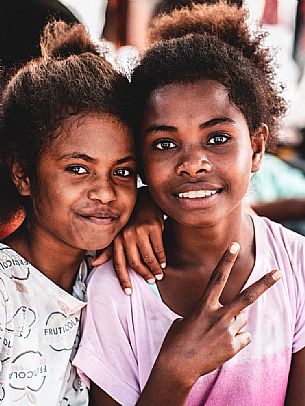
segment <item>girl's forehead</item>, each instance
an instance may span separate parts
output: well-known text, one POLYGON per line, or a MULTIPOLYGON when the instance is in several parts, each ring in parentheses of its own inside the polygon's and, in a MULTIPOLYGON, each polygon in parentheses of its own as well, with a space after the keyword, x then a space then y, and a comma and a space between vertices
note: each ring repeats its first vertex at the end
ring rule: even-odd
POLYGON ((57 131, 56 137, 48 149, 48 152, 54 155, 59 155, 68 154, 71 150, 92 155, 98 155, 117 154, 127 149, 132 149, 133 141, 129 128, 121 122, 118 118, 105 113, 91 114, 92 113, 76 117, 72 117, 65 121, 61 127, 57 131))
POLYGON ((220 83, 214 80, 203 79, 194 82, 176 83, 167 84, 154 90, 149 96, 147 106, 149 107, 161 103, 165 105, 169 104, 173 106, 185 103, 186 107, 188 109, 192 108, 194 104, 186 105, 186 104, 193 100, 205 104, 208 98, 209 103, 214 102, 229 103, 229 98, 227 89, 220 83))
POLYGON ((160 118, 165 119, 171 117, 178 117, 192 118, 192 116, 202 116, 202 118, 209 116, 226 116, 237 115, 241 118, 245 119, 239 108, 230 100, 227 89, 220 83, 214 80, 209 80, 205 79, 190 83, 174 83, 158 88, 151 93, 146 106, 145 119, 155 120, 160 118))

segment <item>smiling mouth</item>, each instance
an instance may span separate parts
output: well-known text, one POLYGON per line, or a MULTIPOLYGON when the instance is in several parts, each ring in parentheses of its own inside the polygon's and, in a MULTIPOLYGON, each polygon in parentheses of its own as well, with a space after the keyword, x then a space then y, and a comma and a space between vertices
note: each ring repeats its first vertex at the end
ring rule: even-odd
POLYGON ((209 197, 217 194, 221 192, 221 189, 213 190, 193 190, 186 192, 182 192, 174 195, 177 197, 181 199, 199 199, 209 197))
POLYGON ((118 216, 109 215, 105 214, 91 214, 87 215, 79 214, 79 217, 85 220, 98 225, 110 225, 118 221, 118 216))

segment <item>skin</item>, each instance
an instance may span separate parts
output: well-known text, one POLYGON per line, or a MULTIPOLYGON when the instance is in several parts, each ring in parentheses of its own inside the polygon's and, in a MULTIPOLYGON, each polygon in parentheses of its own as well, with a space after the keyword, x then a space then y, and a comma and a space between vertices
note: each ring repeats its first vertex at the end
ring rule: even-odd
POLYGON ((303 384, 305 375, 305 353, 304 349, 303 349, 293 355, 290 370, 289 379, 289 383, 286 396, 285 406, 301 406, 304 404, 305 394, 305 389, 303 384))
POLYGON ((132 215, 126 226, 114 240, 112 250, 108 249, 103 251, 92 263, 95 266, 101 265, 109 259, 112 253, 114 268, 122 288, 126 294, 132 294, 132 286, 129 277, 129 273, 127 269, 127 264, 145 279, 148 283, 155 283, 155 280, 162 280, 164 275, 163 270, 166 266, 166 257, 163 245, 163 240, 162 233, 164 226, 163 214, 152 200, 146 187, 143 187, 138 190, 138 196, 136 205, 132 215))
POLYGON ((218 223, 222 223, 223 217, 241 206, 241 200, 247 190, 252 169, 252 152, 250 135, 246 120, 241 112, 231 104, 222 85, 213 81, 201 81, 195 84, 181 85, 168 85, 154 92, 149 100, 143 124, 142 156, 150 155, 143 162, 146 181, 149 182, 149 190, 154 200, 164 211, 167 215, 174 219, 182 214, 179 223, 187 225, 206 228, 218 223), (193 184, 197 184, 203 182, 205 189, 224 189, 215 196, 217 203, 210 199, 188 200, 188 204, 193 206, 186 207, 185 199, 177 200, 174 194, 187 191, 188 188, 194 190, 193 184), (183 100, 180 96, 181 86, 185 92, 183 100), (153 176, 157 168, 161 172, 158 177, 153 176), (193 214, 194 209, 200 216, 200 221, 193 214), (241 173, 245 176, 241 179, 237 179, 241 173), (175 100, 174 105, 170 100, 175 100))
POLYGON ((242 247, 222 296, 223 303, 227 303, 233 299, 241 289, 251 273, 254 263, 255 254, 253 225, 249 216, 242 212, 242 199, 247 190, 251 172, 257 171, 264 152, 267 129, 263 127, 251 137, 246 120, 238 108, 230 103, 226 91, 222 85, 214 81, 202 80, 194 84, 176 85, 168 85, 154 92, 149 100, 143 124, 143 135, 142 152, 145 157, 144 169, 150 192, 154 200, 171 219, 165 229, 165 241, 168 263, 165 281, 159 286, 164 301, 175 311, 182 315, 187 314, 198 300, 211 275, 224 251, 231 241, 243 241, 242 247), (201 199, 177 199, 177 193, 198 189, 217 190, 217 194, 201 199), (191 287, 184 294, 186 284, 191 287), (155 178, 154 173, 160 174, 155 178), (170 102, 175 99, 175 104, 170 102))
MULTIPOLYGON (((163 301, 184 319, 173 323, 165 339, 148 381, 137 404, 142 405, 152 404, 157 405, 184 404, 190 390, 199 377, 217 368, 250 343, 250 337, 244 329, 247 322, 241 311, 251 304, 281 277, 278 271, 272 272, 247 289, 240 293, 252 270, 255 256, 254 233, 252 222, 248 214, 243 214, 242 199, 247 189, 251 173, 258 170, 263 154, 268 131, 263 124, 255 134, 250 135, 246 120, 238 108, 229 102, 227 93, 223 86, 216 81, 202 80, 192 84, 175 84, 166 86, 154 92, 149 99, 142 126, 142 153, 145 157, 144 164, 145 177, 154 200, 169 217, 164 230, 167 259, 166 278, 158 286, 163 301), (217 190, 216 194, 193 201, 180 201, 176 194, 198 189, 217 190), (239 244, 232 241, 244 241, 239 251, 239 244)), ((116 405, 117 403, 93 383, 90 391, 91 405, 116 405)))
MULTIPOLYGON (((247 189, 250 173, 258 170, 264 151, 267 130, 264 126, 256 133, 250 135, 245 119, 237 107, 230 103, 225 90, 219 83, 212 81, 199 81, 194 84, 170 85, 153 93, 149 101, 143 125, 143 151, 146 179, 153 197, 156 202, 172 219, 165 233, 168 237, 166 244, 168 261, 167 276, 159 287, 162 298, 171 308, 183 315, 190 311, 200 296, 200 291, 208 279, 220 249, 224 250, 229 240, 243 241, 238 259, 234 264, 226 285, 220 297, 220 302, 225 305, 240 291, 248 278, 254 264, 255 253, 253 228, 248 216, 242 211, 242 199, 247 189), (172 193, 193 189, 195 184, 204 189, 220 188, 220 192, 210 197, 210 201, 204 202, 192 206, 179 201, 172 193), (227 117, 234 122, 227 121, 217 124, 218 117, 227 117), (183 287, 188 286, 190 294, 183 295, 183 287), (215 137, 220 136, 217 141, 222 141, 219 146, 215 146, 215 137), (221 138, 221 134, 228 134, 230 139, 221 138), (216 119, 212 125, 206 125, 216 119), (154 178, 154 172, 160 175, 154 178), (175 104, 170 102, 175 99, 175 104)), ((305 378, 305 349, 293 355, 287 392, 286 405, 302 405, 305 397, 304 386, 300 384, 305 378)))
POLYGON ((135 203, 136 193, 136 168, 132 138, 127 128, 114 117, 101 113, 70 118, 66 120, 59 135, 46 150, 41 157, 38 167, 37 179, 30 179, 19 163, 15 163, 12 176, 20 194, 30 198, 30 204, 25 223, 17 230, 4 241, 31 263, 50 279, 65 290, 71 291, 75 277, 86 250, 93 250, 107 247, 127 221, 135 203), (115 137, 116 142, 108 142, 115 137))
MULTIPOLYGON (((137 405, 142 406, 153 404, 159 405, 184 404, 192 387, 199 377, 216 369, 250 343, 251 337, 244 329, 247 322, 242 310, 251 304, 281 277, 279 271, 273 271, 266 275, 246 289, 235 299, 227 305, 221 305, 220 298, 238 254, 240 245, 235 242, 226 251, 212 274, 209 282, 199 301, 191 313, 183 318, 175 321, 170 328, 165 338, 147 383, 140 396, 137 405)), ((107 406, 118 405, 118 403, 92 381, 90 387, 90 406, 107 406)))

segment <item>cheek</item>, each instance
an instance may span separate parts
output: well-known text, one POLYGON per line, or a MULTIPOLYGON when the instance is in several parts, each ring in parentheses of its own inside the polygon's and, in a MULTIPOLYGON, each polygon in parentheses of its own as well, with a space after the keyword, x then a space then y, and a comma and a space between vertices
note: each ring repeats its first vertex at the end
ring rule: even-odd
POLYGON ((60 185, 55 180, 51 183, 45 183, 42 185, 38 185, 33 196, 33 204, 35 208, 36 213, 38 213, 40 217, 49 217, 51 212, 52 218, 58 218, 62 217, 67 218, 72 207, 76 205, 79 205, 82 200, 82 195, 78 189, 76 188, 67 187, 66 185, 60 185))
POLYGON ((251 172, 252 158, 253 151, 251 146, 250 139, 245 140, 241 139, 239 142, 234 145, 234 148, 231 148, 229 155, 224 159, 224 157, 219 157, 218 164, 222 165, 226 164, 228 170, 231 170, 232 172, 236 172, 240 174, 240 176, 247 175, 251 172))
POLYGON ((126 213, 128 214, 128 218, 129 218, 134 208, 136 203, 137 194, 136 185, 135 188, 127 194, 126 199, 126 213))
POLYGON ((127 222, 134 208, 136 202, 137 192, 136 184, 133 185, 133 186, 127 189, 121 190, 119 199, 120 199, 122 209, 122 213, 121 217, 123 221, 127 222))
POLYGON ((174 169, 172 163, 172 159, 159 158, 154 154, 146 153, 145 157, 145 161, 143 165, 144 173, 146 182, 151 188, 155 188, 160 186, 165 184, 169 179, 170 174, 172 174, 174 169))
POLYGON ((61 195, 59 190, 51 184, 44 182, 41 184, 35 185, 32 195, 32 199, 34 208, 39 212, 40 211, 50 210, 53 206, 55 207, 61 199, 61 195))
MULTIPOLYGON (((166 172, 162 171, 159 167, 155 167, 153 164, 149 169, 145 171, 145 174, 146 182, 151 192, 155 192, 156 191, 160 193, 166 189, 166 182, 164 182, 163 174, 166 172)), ((167 179, 168 181, 168 176, 167 179)))
POLYGON ((250 178, 251 173, 252 169, 252 157, 253 153, 250 142, 249 144, 248 142, 243 148, 242 146, 240 153, 239 152, 238 166, 238 170, 242 173, 245 180, 249 180, 250 178))
POLYGON ((251 172, 252 164, 252 149, 248 145, 246 145, 238 151, 234 160, 231 160, 230 164, 224 169, 229 177, 231 172, 232 179, 231 180, 233 189, 235 187, 239 191, 238 195, 243 195, 247 192, 250 181, 251 172))

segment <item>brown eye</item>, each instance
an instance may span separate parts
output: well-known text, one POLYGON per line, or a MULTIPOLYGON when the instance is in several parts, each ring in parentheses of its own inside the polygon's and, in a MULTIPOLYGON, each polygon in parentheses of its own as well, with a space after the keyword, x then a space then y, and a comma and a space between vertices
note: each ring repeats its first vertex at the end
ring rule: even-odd
POLYGON ((87 169, 85 167, 78 165, 74 165, 66 168, 66 172, 67 171, 71 173, 76 175, 80 175, 88 173, 87 169))
POLYGON ((115 170, 114 173, 117 176, 124 178, 128 177, 132 175, 132 171, 126 168, 119 168, 115 170))
POLYGON ((154 145, 155 148, 159 150, 167 150, 172 149, 176 147, 176 145, 173 141, 167 140, 163 140, 156 142, 154 145))
POLYGON ((209 140, 207 144, 220 145, 224 144, 225 143, 229 140, 229 136, 222 134, 219 134, 212 136, 209 140))

